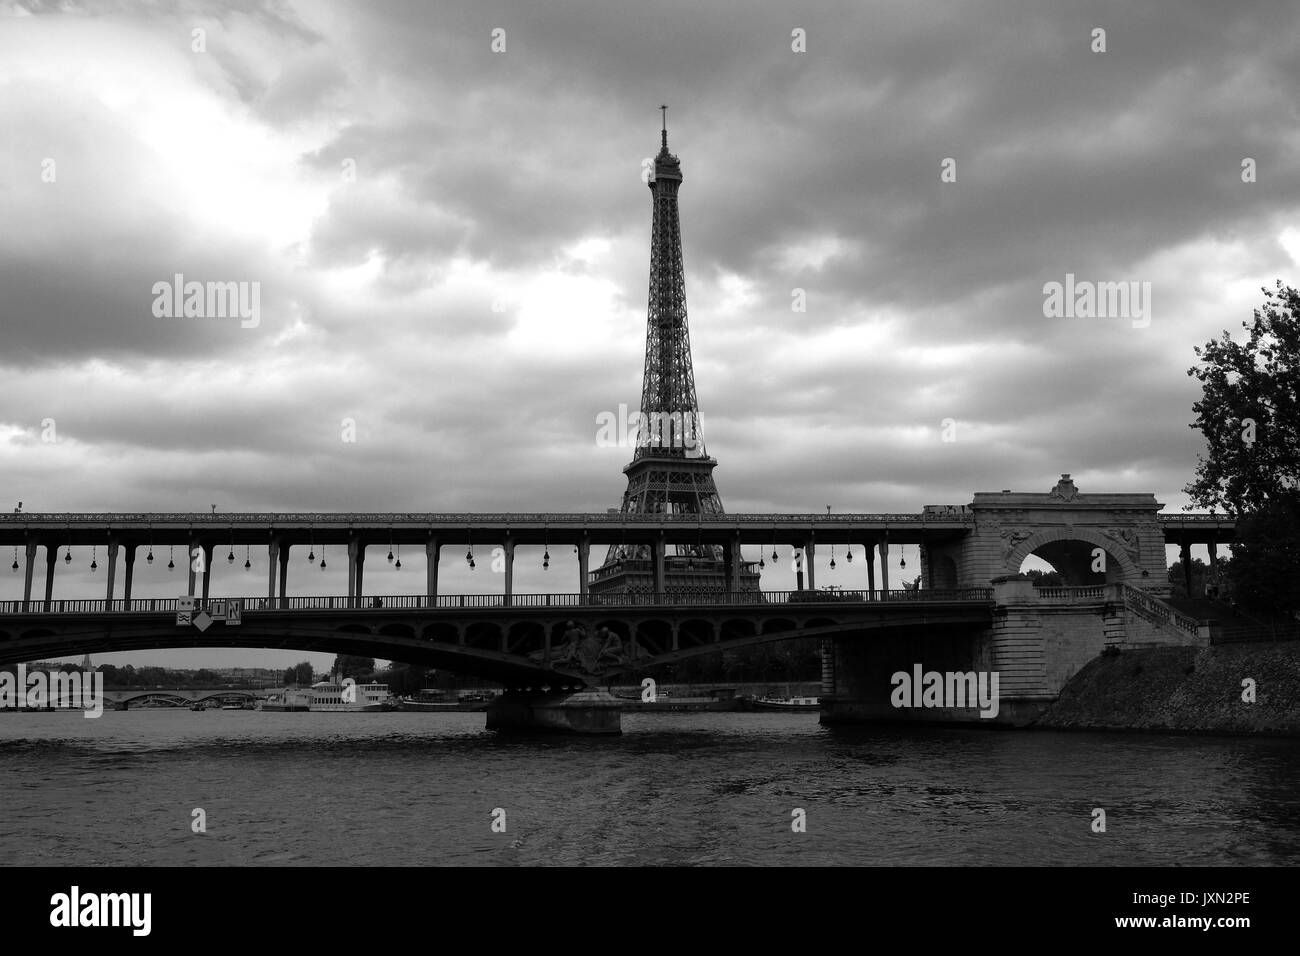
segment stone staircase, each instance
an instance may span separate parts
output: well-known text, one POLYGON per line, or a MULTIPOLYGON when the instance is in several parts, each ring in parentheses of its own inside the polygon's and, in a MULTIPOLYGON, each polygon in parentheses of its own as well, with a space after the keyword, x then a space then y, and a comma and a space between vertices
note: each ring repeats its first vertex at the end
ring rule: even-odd
MULTIPOLYGON (((1171 604, 1142 589, 1122 583, 1119 587, 1126 613, 1146 623, 1148 627, 1126 627, 1124 640, 1128 643, 1163 643, 1186 644, 1208 643, 1208 638, 1199 619, 1180 610, 1171 604)), ((1108 644, 1112 640, 1108 633, 1108 644)))

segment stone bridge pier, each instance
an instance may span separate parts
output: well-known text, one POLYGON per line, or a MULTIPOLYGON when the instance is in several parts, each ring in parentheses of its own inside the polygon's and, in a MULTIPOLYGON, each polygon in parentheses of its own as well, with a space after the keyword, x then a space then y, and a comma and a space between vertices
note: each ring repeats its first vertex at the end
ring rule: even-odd
POLYGON ((1066 474, 1048 493, 979 493, 967 509, 974 519, 971 533, 959 539, 929 543, 922 558, 922 586, 994 587, 993 626, 907 629, 840 636, 824 643, 822 721, 914 721, 1023 726, 1038 719, 1082 666, 1107 650, 1156 644, 1208 644, 1213 625, 1186 619, 1162 600, 1170 595, 1165 558, 1166 535, 1159 515, 1162 505, 1150 494, 1081 494, 1066 474), (1060 574, 1064 587, 1038 589, 1019 571, 1029 555, 1037 556, 1060 574))
POLYGON ((1007 580, 994 583, 994 622, 988 627, 837 639, 833 643, 833 692, 823 703, 822 722, 883 721, 1023 726, 1035 721, 1058 696, 1070 678, 1116 639, 1113 601, 1107 602, 1107 588, 1059 589, 1044 597, 1029 580, 1007 580))

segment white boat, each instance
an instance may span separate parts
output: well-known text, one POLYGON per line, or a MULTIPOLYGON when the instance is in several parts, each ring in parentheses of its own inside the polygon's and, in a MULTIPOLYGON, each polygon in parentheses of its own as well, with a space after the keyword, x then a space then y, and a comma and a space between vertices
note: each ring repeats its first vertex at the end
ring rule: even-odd
POLYGON ((802 711, 819 710, 821 700, 817 697, 802 697, 776 698, 764 697, 753 701, 753 708, 765 710, 802 711))
POLYGON ((346 685, 338 681, 330 680, 316 683, 311 688, 309 710, 313 712, 374 712, 393 709, 393 698, 387 685, 377 683, 346 685))

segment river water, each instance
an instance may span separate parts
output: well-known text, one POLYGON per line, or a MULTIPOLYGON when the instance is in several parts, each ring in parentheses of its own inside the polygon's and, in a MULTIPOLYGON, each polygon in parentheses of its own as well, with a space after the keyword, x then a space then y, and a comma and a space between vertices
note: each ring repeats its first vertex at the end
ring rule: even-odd
POLYGON ((6 865, 453 864, 457 865, 652 864, 1260 865, 1300 863, 1300 743, 1291 740, 913 728, 824 728, 813 714, 624 714, 622 738, 507 738, 485 732, 483 713, 309 714, 244 711, 135 710, 85 720, 79 713, 0 714, 0 862, 6 865), (1093 808, 1106 812, 1106 833, 1092 833, 1093 808), (793 809, 806 813, 806 833, 791 832, 793 809), (191 832, 196 807, 205 811, 206 833, 191 832), (505 833, 492 833, 493 810, 504 810, 505 833))

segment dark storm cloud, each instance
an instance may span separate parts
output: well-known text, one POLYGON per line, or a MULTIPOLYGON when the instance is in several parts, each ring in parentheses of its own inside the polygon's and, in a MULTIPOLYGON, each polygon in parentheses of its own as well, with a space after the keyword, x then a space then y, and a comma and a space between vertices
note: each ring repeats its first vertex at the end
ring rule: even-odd
MULTIPOLYGON (((41 225, 4 245, 5 345, 0 361, 19 376, 3 421, 20 426, 31 451, 43 416, 57 417, 84 462, 111 465, 119 507, 221 495, 246 507, 602 507, 618 504, 628 449, 595 447, 595 416, 639 397, 650 196, 639 163, 658 149, 658 102, 669 102, 670 141, 685 170, 681 212, 699 390, 707 437, 729 509, 839 506, 877 510, 968 499, 974 490, 1048 487, 1061 470, 1168 497, 1184 485, 1200 442, 1186 426, 1196 389, 1184 375, 1194 345, 1249 315, 1207 313, 1227 278, 1286 276, 1295 264, 1276 239, 1297 211, 1295 12, 1285 4, 1054 5, 1028 3, 891 7, 853 4, 622 7, 585 3, 189 8, 153 26, 128 11, 92 13, 104 22, 163 32, 163 46, 187 48, 189 23, 208 25, 208 57, 159 67, 199 107, 208 97, 251 135, 240 147, 262 163, 224 186, 276 192, 273 176, 289 176, 315 201, 266 222, 226 220, 170 184, 149 189, 168 159, 118 104, 28 76, 10 82, 4 117, 24 163, 58 145, 60 184, 0 182, 17 220, 41 225), (256 331, 151 317, 149 286, 179 271, 198 279, 262 279, 264 317, 256 331), (1158 305, 1151 327, 1044 318, 1042 285, 1072 271, 1081 278, 1152 281, 1158 305), (545 274, 609 283, 608 297, 582 306, 546 300, 545 274), (609 241, 609 253, 585 263, 564 252, 595 236, 609 241), (1088 51, 1092 26, 1108 29, 1108 53, 1088 51), (1242 156, 1259 161, 1259 183, 1240 183, 1242 156), (955 445, 937 440, 944 417, 960 423, 955 445), (807 29, 808 54, 790 52, 792 28, 807 29), (957 159, 958 182, 940 183, 940 160, 957 159), (791 313, 792 288, 807 291, 808 312, 791 313), (340 421, 357 421, 358 443, 340 441, 340 421), (506 29, 507 52, 491 53, 491 31, 506 29)), ((16 476, 37 485, 51 463, 33 454, 16 476)), ((50 494, 99 500, 69 481, 50 494)))

